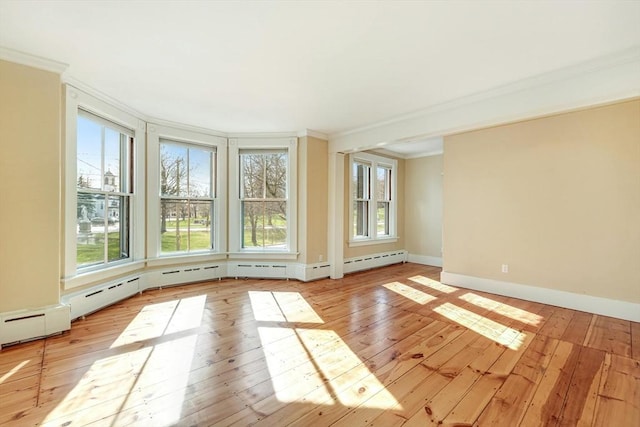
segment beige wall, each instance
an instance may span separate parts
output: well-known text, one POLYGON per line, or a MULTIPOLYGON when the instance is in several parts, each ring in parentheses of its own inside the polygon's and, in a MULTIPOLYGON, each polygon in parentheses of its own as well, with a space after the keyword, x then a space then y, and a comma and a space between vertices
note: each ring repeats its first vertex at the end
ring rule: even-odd
POLYGON ((61 142, 60 138, 61 116, 61 84, 59 75, 25 66, 0 60, 0 129, 2 154, 0 158, 0 222, 2 229, 0 241, 0 312, 55 304, 59 302, 60 200, 61 142))
POLYGON ((411 197, 405 197, 405 212, 404 223, 406 235, 406 250, 412 255, 442 258, 442 189, 443 155, 439 155, 405 160, 405 194, 411 197))
POLYGON ((300 138, 298 151, 299 161, 298 211, 299 215, 299 248, 300 253, 299 262, 312 264, 327 260, 327 250, 328 180, 328 156, 327 141, 308 136, 300 138))
POLYGON ((456 135, 445 138, 444 173, 444 269, 448 272, 640 303, 640 99, 616 104, 456 135), (501 273, 501 264, 509 264, 509 273, 501 273))
POLYGON ((404 203, 405 161, 402 159, 397 159, 397 213, 397 233, 399 237, 395 243, 381 244, 376 244, 363 246, 349 247, 348 242, 349 238, 349 234, 353 226, 351 222, 352 216, 349 189, 349 181, 351 178, 351 173, 349 161, 349 156, 345 154, 344 177, 344 204, 345 208, 344 223, 344 259, 349 258, 372 254, 405 249, 404 244, 404 203))

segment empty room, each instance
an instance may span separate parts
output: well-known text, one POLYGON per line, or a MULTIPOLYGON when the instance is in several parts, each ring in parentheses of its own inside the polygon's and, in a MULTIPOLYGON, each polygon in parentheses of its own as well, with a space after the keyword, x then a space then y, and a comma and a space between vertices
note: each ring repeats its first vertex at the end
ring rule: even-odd
POLYGON ((640 1, 34 1, 0 0, 0 425, 5 426, 510 426, 640 426, 640 1))

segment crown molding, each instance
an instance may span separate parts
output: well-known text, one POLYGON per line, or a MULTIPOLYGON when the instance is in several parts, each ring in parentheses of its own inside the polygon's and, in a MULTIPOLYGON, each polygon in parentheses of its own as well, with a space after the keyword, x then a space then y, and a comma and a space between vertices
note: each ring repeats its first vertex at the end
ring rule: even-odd
POLYGON ((38 56, 0 46, 0 59, 8 61, 59 74, 63 74, 69 66, 68 64, 56 61, 46 58, 38 56))
POLYGON ((228 138, 297 138, 298 134, 295 132, 230 132, 226 134, 228 138))
POLYGON ((149 117, 147 121, 148 125, 155 125, 173 128, 204 134, 218 137, 227 138, 228 134, 223 132, 207 128, 186 124, 175 122, 168 120, 160 119, 152 117, 149 117))
POLYGON ((365 126, 329 135, 330 152, 369 149, 385 142, 392 142, 416 136, 425 137, 436 136, 519 120, 640 96, 640 44, 626 50, 487 90, 365 126), (484 113, 467 114, 484 108, 484 113))
POLYGON ((417 153, 406 154, 395 152, 387 149, 380 148, 376 149, 370 150, 371 152, 380 154, 394 157, 407 160, 411 159, 441 155, 443 154, 443 150, 426 151, 422 151, 417 153))
POLYGON ((63 75, 62 80, 63 83, 82 91, 115 107, 146 122, 150 122, 150 118, 145 114, 132 108, 127 104, 100 91, 69 75, 63 75))
POLYGON ((305 129, 303 130, 298 132, 297 136, 300 137, 311 137, 327 141, 329 140, 329 136, 327 134, 309 129, 305 129))

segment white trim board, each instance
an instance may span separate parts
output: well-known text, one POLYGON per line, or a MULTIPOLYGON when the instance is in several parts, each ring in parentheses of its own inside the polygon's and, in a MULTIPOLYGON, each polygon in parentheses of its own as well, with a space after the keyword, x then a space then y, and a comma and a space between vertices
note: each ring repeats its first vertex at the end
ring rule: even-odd
POLYGON ((426 138, 446 135, 584 108, 633 98, 640 95, 640 47, 635 46, 626 50, 562 69, 533 77, 460 98, 403 116, 344 132, 329 135, 329 152, 350 152, 378 148, 384 144, 407 139, 426 138))
POLYGON ((420 264, 429 266, 442 267, 443 263, 442 261, 442 257, 437 257, 421 255, 417 255, 409 253, 407 260, 408 262, 420 264))
POLYGON ((640 304, 629 302, 551 289, 470 276, 443 271, 441 275, 441 283, 506 296, 587 312, 631 321, 640 322, 640 304))
POLYGON ((66 71, 69 65, 65 63, 19 51, 0 46, 0 59, 11 62, 59 74, 60 75, 66 71))

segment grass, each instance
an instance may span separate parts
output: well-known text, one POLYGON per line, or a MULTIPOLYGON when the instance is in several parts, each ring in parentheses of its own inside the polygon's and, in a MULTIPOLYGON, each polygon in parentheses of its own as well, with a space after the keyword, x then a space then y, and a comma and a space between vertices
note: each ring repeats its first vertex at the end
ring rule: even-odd
POLYGON ((170 252, 186 252, 188 248, 192 251, 197 250, 205 250, 211 248, 210 234, 209 230, 187 232, 186 226, 180 233, 180 250, 178 250, 177 239, 178 237, 175 230, 169 230, 161 235, 161 250, 163 253, 170 252))
MULTIPOLYGON (((92 235, 92 243, 83 243, 82 239, 78 240, 77 251, 77 264, 80 266, 89 264, 100 263, 104 261, 104 233, 96 233, 92 235)), ((110 232, 108 235, 109 242, 108 253, 108 260, 116 260, 121 258, 120 247, 120 232, 110 232)))

